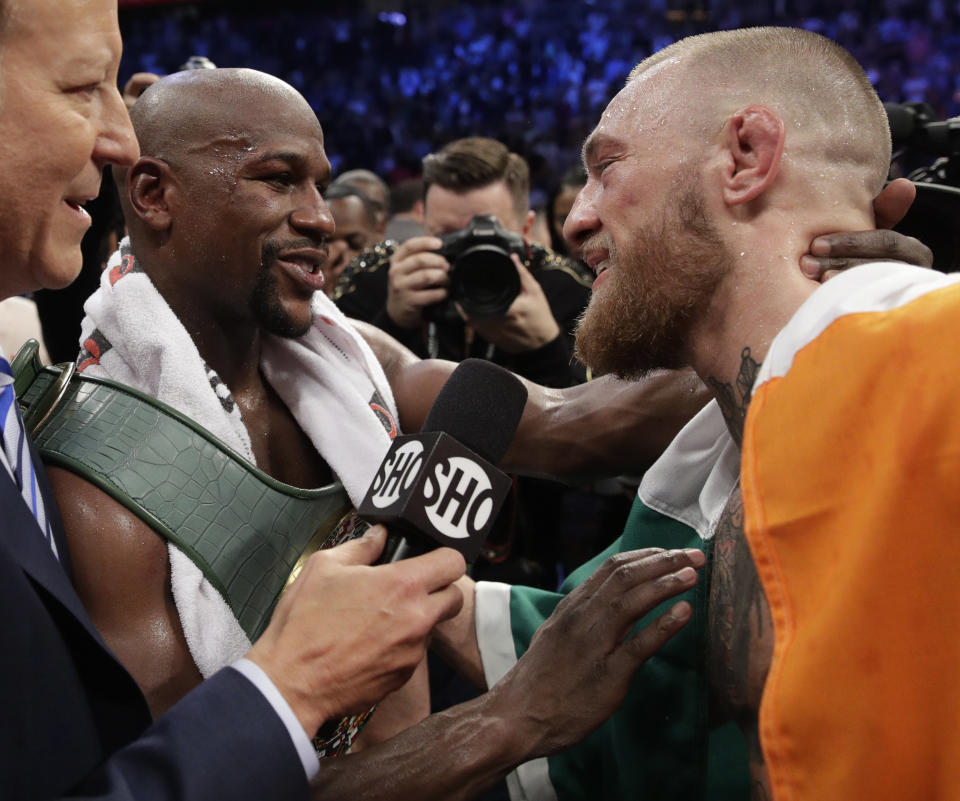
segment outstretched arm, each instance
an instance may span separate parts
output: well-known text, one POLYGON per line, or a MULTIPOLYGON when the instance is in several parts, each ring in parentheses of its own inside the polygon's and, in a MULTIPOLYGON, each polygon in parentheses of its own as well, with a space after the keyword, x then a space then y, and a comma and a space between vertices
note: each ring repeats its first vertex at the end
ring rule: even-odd
MULTIPOLYGON (((622 381, 609 376, 567 389, 550 389, 525 381, 530 395, 518 432, 502 464, 514 472, 571 480, 642 473, 660 454, 684 424, 709 401, 711 395, 691 371, 661 371, 638 381, 622 381)), ((418 431, 440 387, 456 365, 450 361, 422 360, 383 331, 367 324, 355 323, 380 360, 396 397, 403 431, 418 431)), ((809 254, 802 257, 800 267, 808 277, 825 280, 838 271, 872 259, 897 260, 928 266, 932 263, 932 252, 918 240, 887 230, 836 233, 816 238, 809 254)), ((909 180, 897 180, 888 185, 875 200, 875 214, 879 228, 896 224, 908 210, 917 191, 909 180)))
POLYGON ((662 602, 692 587, 705 558, 700 551, 661 551, 652 549, 619 554, 607 560, 587 581, 565 598, 536 634, 528 650, 507 675, 481 697, 434 715, 385 744, 326 763, 313 788, 316 801, 418 799, 422 801, 462 801, 472 798, 522 762, 569 748, 597 727, 618 707, 636 670, 688 621, 691 611, 689 604, 679 603, 636 636, 626 639, 635 621, 662 602))
POLYGON ((562 391, 528 384, 529 398, 520 426, 503 463, 505 468, 522 473, 576 480, 625 474, 639 475, 656 460, 676 434, 710 399, 708 391, 692 371, 659 371, 637 381, 625 381, 607 376, 562 391))
MULTIPOLYGON (((563 390, 544 387, 522 379, 530 393, 518 431, 502 464, 513 472, 573 480, 596 477, 641 473, 657 458, 683 425, 709 400, 710 394, 691 370, 656 372, 638 381, 623 381, 609 376, 563 390)), ((440 360, 422 360, 384 332, 371 325, 354 321, 355 326, 373 349, 386 374, 396 399, 402 431, 418 432, 437 394, 457 364, 440 360)))

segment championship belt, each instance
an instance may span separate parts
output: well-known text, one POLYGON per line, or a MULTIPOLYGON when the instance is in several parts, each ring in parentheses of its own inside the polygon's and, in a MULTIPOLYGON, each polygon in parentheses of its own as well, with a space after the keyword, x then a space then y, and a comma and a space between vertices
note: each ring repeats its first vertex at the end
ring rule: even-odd
MULTIPOLYGON (((300 489, 275 480, 195 422, 173 408, 137 390, 114 381, 79 375, 72 363, 44 367, 39 360, 37 341, 29 340, 13 360, 14 385, 25 426, 31 434, 44 463, 67 469, 102 490, 190 557, 225 600, 251 642, 262 633, 284 588, 291 583, 310 554, 361 533, 367 527, 353 512, 350 500, 339 480, 318 489, 300 489)), ((321 756, 344 752, 370 713, 326 725, 315 745, 321 756)))

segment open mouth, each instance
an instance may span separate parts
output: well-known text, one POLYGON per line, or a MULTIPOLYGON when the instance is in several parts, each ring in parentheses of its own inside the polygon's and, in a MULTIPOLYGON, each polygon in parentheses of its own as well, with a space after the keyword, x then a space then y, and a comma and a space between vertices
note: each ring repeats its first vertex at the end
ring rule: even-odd
POLYGON ((609 258, 605 255, 602 260, 598 260, 594 263, 590 265, 595 274, 593 285, 594 292, 605 283, 609 276, 609 266, 610 268, 609 258))
POLYGON ((607 269, 609 260, 609 251, 605 249, 593 249, 585 248, 583 252, 582 257, 589 268, 597 275, 607 269))
POLYGON ((278 255, 277 261, 290 276, 310 291, 315 291, 322 288, 324 283, 324 277, 321 269, 327 258, 326 250, 310 249, 282 253, 278 255))
POLYGON ((69 208, 77 214, 89 220, 90 216, 84 207, 86 200, 78 200, 69 198, 65 198, 64 201, 69 208))
POLYGON ((304 272, 312 275, 316 275, 320 273, 320 264, 301 259, 280 259, 283 261, 298 268, 304 272))

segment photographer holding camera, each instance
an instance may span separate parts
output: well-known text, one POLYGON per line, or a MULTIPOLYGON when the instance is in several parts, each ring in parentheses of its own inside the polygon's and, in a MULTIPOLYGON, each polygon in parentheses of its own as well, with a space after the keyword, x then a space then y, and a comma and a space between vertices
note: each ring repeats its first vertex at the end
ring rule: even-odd
POLYGON ((458 361, 474 356, 491 360, 543 385, 561 387, 584 381, 585 370, 572 359, 572 335, 576 320, 589 300, 592 278, 580 265, 525 240, 535 217, 529 208, 529 168, 524 160, 493 139, 474 137, 454 141, 424 159, 425 209, 425 236, 413 238, 399 245, 388 240, 361 254, 345 271, 335 291, 334 299, 346 314, 384 329, 420 356, 458 361))

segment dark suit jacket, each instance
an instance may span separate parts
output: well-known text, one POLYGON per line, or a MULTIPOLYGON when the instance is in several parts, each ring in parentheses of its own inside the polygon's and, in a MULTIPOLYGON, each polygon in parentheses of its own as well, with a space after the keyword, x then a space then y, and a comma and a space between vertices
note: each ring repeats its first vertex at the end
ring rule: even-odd
POLYGON ((285 727, 259 691, 236 671, 227 669, 210 678, 151 726, 149 710, 135 682, 108 650, 82 606, 70 582, 65 537, 50 487, 41 468, 38 477, 63 562, 57 561, 15 486, 0 469, 0 797, 6 801, 68 797, 114 799, 206 801, 243 799, 304 798, 308 794, 303 768, 285 727))

